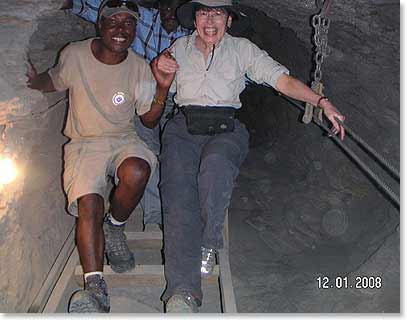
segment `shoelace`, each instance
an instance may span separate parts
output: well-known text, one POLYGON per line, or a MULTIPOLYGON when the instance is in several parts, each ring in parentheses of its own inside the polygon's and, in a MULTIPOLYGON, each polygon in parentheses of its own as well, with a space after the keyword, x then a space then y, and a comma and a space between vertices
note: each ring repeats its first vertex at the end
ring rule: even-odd
POLYGON ((93 292, 94 294, 99 295, 107 295, 107 288, 105 282, 101 279, 99 280, 86 282, 85 286, 85 290, 86 289, 93 292))
POLYGON ((124 233, 124 230, 120 227, 119 227, 108 225, 109 231, 107 235, 109 238, 109 245, 116 256, 117 255, 127 255, 129 252, 129 250, 126 243, 126 237, 124 233))
POLYGON ((213 263, 215 259, 215 251, 216 250, 212 249, 203 248, 202 251, 202 262, 204 265, 208 265, 213 264, 213 263))

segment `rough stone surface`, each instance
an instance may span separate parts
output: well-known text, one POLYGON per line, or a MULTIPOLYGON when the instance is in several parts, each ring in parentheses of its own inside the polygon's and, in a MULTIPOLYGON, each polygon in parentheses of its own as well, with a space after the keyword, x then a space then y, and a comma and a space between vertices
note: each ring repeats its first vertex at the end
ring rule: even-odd
MULTIPOLYGON (((306 126, 299 121, 301 113, 265 88, 251 85, 241 96, 246 107, 240 111, 239 117, 247 126, 251 134, 251 151, 241 170, 232 199, 231 212, 235 213, 231 220, 231 261, 239 312, 399 312, 399 236, 396 230, 400 220, 398 210, 346 156, 313 125, 306 126), (354 280, 357 275, 380 276, 387 285, 379 290, 318 290, 315 279, 319 274, 333 278, 346 275, 354 280)), ((387 1, 380 12, 369 3, 359 2, 354 8, 342 7, 346 14, 338 14, 332 19, 328 42, 333 52, 323 64, 325 93, 347 117, 347 124, 366 141, 399 168, 399 5, 387 1), (354 20, 356 11, 370 14, 357 17, 364 21, 354 20), (375 33, 365 27, 372 23, 375 33)), ((292 75, 308 82, 311 70, 311 45, 304 33, 313 31, 304 23, 315 10, 303 1, 256 1, 256 6, 281 23, 249 8, 242 7, 252 18, 252 28, 244 34, 289 68, 292 75)), ((368 165, 382 176, 387 177, 382 170, 360 151, 356 152, 368 165)), ((399 187, 392 179, 386 178, 386 182, 399 194, 399 187)), ((361 150, 348 137, 346 143, 355 151, 361 150)), ((253 2, 240 2, 252 6, 253 2)))
POLYGON ((53 1, 2 1, 0 5, 0 22, 2 26, 0 33, 0 53, 2 57, 0 64, 0 108, 9 110, 9 117, 6 124, 1 123, 2 138, 0 144, 7 148, 15 159, 20 172, 16 181, 0 189, 0 285, 0 312, 26 312, 33 301, 42 285, 73 225, 74 219, 65 213, 65 200, 61 186, 62 146, 67 140, 61 135, 66 107, 66 93, 44 94, 26 88, 25 63, 28 54, 40 72, 53 65, 58 50, 69 41, 83 37, 92 32, 93 28, 73 17, 57 11, 57 3, 53 1))
MULTIPOLYGON (((396 230, 399 223, 399 212, 378 189, 337 147, 312 125, 306 126, 299 121, 300 113, 268 89, 252 85, 242 96, 245 107, 238 115, 251 131, 251 151, 238 179, 230 210, 232 271, 239 311, 244 312, 399 312, 399 234, 396 230), (332 277, 346 275, 354 279, 358 274, 383 276, 383 290, 317 290, 315 278, 320 274, 332 277)), ((41 72, 52 65, 58 51, 69 41, 93 34, 93 27, 77 18, 58 11, 59 2, 50 0, 0 1, 0 54, 0 110, 8 110, 7 122, 0 122, 0 153, 6 146, 16 158, 21 174, 15 182, 0 190, 0 312, 23 312, 27 310, 40 288, 73 224, 73 219, 64 213, 65 201, 61 187, 62 145, 66 140, 61 133, 65 113, 64 94, 43 94, 26 88, 25 63, 27 53, 41 72)), ((347 117, 347 124, 399 168, 400 143, 399 96, 399 2, 358 0, 350 2, 334 2, 328 44, 333 51, 323 64, 324 92, 347 117)), ((312 69, 312 54, 310 17, 317 11, 313 1, 241 0, 252 19, 252 27, 244 33, 290 69, 293 75, 308 83, 312 69)), ((398 184, 385 180, 398 192, 398 184)), ((357 145, 347 139, 353 149, 357 145)))

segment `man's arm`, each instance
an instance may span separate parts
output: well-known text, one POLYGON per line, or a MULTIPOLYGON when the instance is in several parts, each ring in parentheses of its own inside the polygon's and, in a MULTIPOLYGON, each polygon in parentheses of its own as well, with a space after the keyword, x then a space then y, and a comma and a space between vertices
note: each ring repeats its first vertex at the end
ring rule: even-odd
POLYGON ((90 22, 95 23, 96 23, 98 15, 98 11, 101 1, 99 0, 63 0, 62 2, 61 9, 65 10, 68 9, 72 9, 72 13, 77 15, 82 18, 90 22))
POLYGON ((141 120, 144 125, 145 126, 149 128, 154 128, 158 123, 161 116, 163 112, 168 92, 168 88, 162 87, 161 87, 157 84, 156 92, 153 101, 151 105, 150 111, 140 116, 141 120))
POLYGON ((32 89, 39 90, 43 92, 51 92, 56 91, 56 90, 53 83, 51 78, 47 71, 39 74, 38 74, 35 68, 29 60, 27 64, 28 67, 27 74, 26 74, 28 78, 27 82, 27 86, 32 89))
POLYGON ((319 105, 323 110, 325 115, 329 120, 332 124, 334 128, 332 133, 335 134, 340 133, 341 140, 343 140, 345 135, 345 131, 343 127, 339 124, 336 118, 343 122, 345 118, 335 107, 329 100, 325 99, 320 100, 321 96, 317 94, 302 82, 295 78, 286 74, 282 74, 278 79, 276 85, 276 89, 282 93, 292 98, 309 103, 316 107, 319 101, 319 105))
POLYGON ((73 0, 63 0, 61 5, 60 10, 68 10, 73 8, 73 0))

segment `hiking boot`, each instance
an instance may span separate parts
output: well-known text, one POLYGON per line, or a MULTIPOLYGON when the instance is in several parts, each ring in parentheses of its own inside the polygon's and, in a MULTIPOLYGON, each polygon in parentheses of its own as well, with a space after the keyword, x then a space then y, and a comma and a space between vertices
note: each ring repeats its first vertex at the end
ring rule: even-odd
POLYGON ((68 311, 70 313, 108 313, 110 310, 110 303, 106 284, 104 280, 101 276, 97 275, 93 275, 88 277, 83 290, 76 291, 71 297, 69 304, 68 311))
POLYGON ((169 298, 169 299, 166 304, 166 313, 198 313, 198 305, 194 297, 187 293, 184 293, 180 294, 175 294, 169 298))
POLYGON ((122 273, 132 269, 135 267, 135 261, 133 253, 130 250, 127 244, 126 237, 124 231, 125 225, 119 226, 114 225, 106 218, 104 222, 103 227, 105 239, 105 251, 107 255, 108 260, 112 270, 118 273, 122 273))
POLYGON ((216 251, 217 250, 208 248, 202 247, 201 248, 201 276, 205 278, 205 277, 209 277, 213 272, 214 268, 216 264, 216 251))

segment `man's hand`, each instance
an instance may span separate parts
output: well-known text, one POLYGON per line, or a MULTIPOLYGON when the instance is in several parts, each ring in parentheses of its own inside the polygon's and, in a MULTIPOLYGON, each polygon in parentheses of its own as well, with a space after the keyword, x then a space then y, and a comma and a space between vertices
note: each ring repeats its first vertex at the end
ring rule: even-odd
POLYGON ((73 7, 73 0, 63 0, 62 3, 61 8, 60 6, 60 10, 65 10, 72 9, 73 7))
POLYGON ((161 54, 157 57, 151 62, 151 68, 158 85, 163 88, 169 88, 174 80, 175 74, 179 69, 179 65, 177 63, 175 59, 172 55, 169 49, 167 49, 161 54))
POLYGON ((56 91, 51 78, 48 73, 49 72, 45 72, 38 74, 36 69, 33 65, 29 58, 27 61, 27 70, 26 75, 28 79, 26 83, 29 88, 31 89, 38 90, 44 92, 51 92, 56 91))
POLYGON ((30 59, 28 59, 26 63, 27 69, 26 75, 28 79, 26 82, 27 86, 32 89, 34 89, 32 86, 34 82, 38 75, 36 68, 35 68, 30 59))

